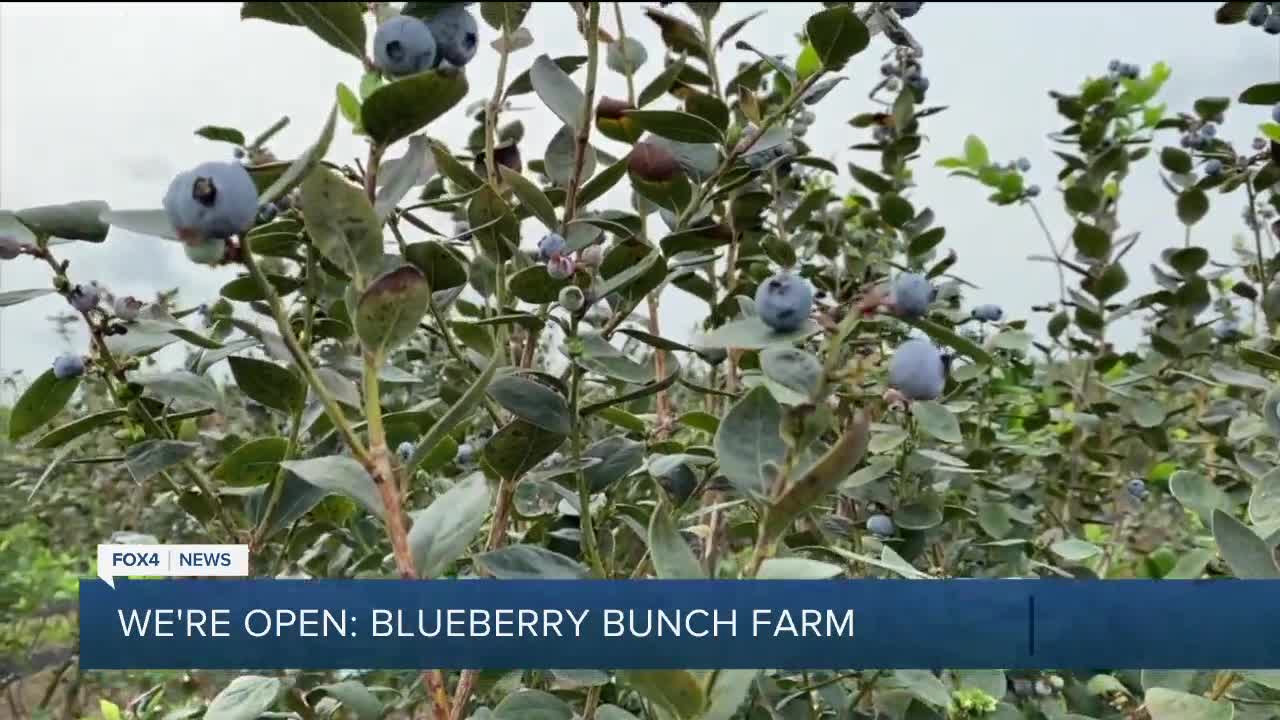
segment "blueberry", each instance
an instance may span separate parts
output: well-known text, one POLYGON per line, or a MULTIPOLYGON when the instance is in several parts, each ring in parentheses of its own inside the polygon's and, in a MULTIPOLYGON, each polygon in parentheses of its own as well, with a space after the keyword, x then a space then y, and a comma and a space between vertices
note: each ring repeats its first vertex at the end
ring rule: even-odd
POLYGON ((895 314, 904 318, 915 319, 925 315, 934 296, 935 290, 924 275, 917 273, 901 273, 896 278, 891 289, 890 300, 895 314))
POLYGON ((755 295, 755 302, 759 316, 764 323, 776 331, 783 332, 794 330, 800 327, 808 317, 812 306, 813 294, 811 286, 803 278, 786 271, 774 275, 760 284, 755 295))
POLYGON ((1112 59, 1108 64, 1108 70, 1113 73, 1117 73, 1121 70, 1122 65, 1121 61, 1117 59, 1112 59))
POLYGON ((1141 70, 1139 66, 1135 64, 1130 64, 1123 67, 1121 74, 1124 77, 1131 79, 1136 79, 1140 76, 1141 70))
POLYGON ((1041 190, 1039 186, 1033 184, 1026 188, 1025 192, 1026 196, 1031 197, 1035 197, 1039 195, 1041 190))
POLYGON ((412 458, 415 448, 415 444, 409 441, 404 441, 399 444, 397 448, 397 453, 402 463, 407 463, 412 458))
POLYGON ((897 390, 910 400, 934 400, 940 396, 945 386, 946 376, 946 367, 941 353, 932 342, 922 339, 911 339, 898 346, 890 362, 889 371, 889 385, 897 390))
POLYGON ((578 260, 579 264, 589 268, 598 268, 601 264, 603 260, 604 252, 603 246, 599 244, 593 244, 584 248, 580 251, 578 260))
POLYGON ((1029 171, 1031 167, 1030 161, 1026 157, 1021 157, 1016 161, 1016 165, 1017 169, 1024 173, 1029 171))
POLYGON ((113 311, 116 317, 125 321, 131 321, 136 320, 143 305, 142 302, 131 296, 116 297, 113 303, 113 311))
POLYGON ((16 258, 20 255, 24 246, 17 238, 5 235, 0 237, 0 260, 7 260, 16 258))
POLYGON ((87 285, 78 285, 74 287, 68 297, 68 302, 77 310, 81 312, 88 312, 97 307, 100 301, 100 289, 95 282, 87 285))
POLYGON ((928 90, 930 83, 927 77, 920 75, 908 80, 908 84, 914 89, 922 93, 928 90))
POLYGON ((260 208, 255 219, 257 224, 263 224, 268 223, 275 219, 279 211, 278 207, 273 203, 268 203, 260 208))
POLYGON ((1142 499, 1146 497, 1148 492, 1145 482, 1143 480, 1135 478, 1129 481, 1126 486, 1127 491, 1133 498, 1142 499))
POLYGON ((886 81, 885 87, 888 91, 893 92, 897 92, 901 86, 900 82, 898 78, 891 78, 886 81))
POLYGON ((240 147, 236 147, 233 151, 233 157, 238 160, 244 159, 246 154, 245 150, 240 147))
POLYGON ((1203 168, 1204 173, 1209 176, 1215 176, 1221 173, 1223 168, 1220 160, 1216 159, 1211 159, 1206 162, 1203 168))
POLYGON ((566 242, 564 238, 557 233, 552 232, 547 234, 539 241, 538 245, 539 255, 542 260, 548 260, 563 253, 566 246, 566 242))
MULTIPOLYGON (((1260 137, 1255 137, 1252 142, 1252 149, 1256 151, 1261 151, 1267 148, 1267 139, 1260 137)), ((1273 109, 1273 118, 1276 111, 1273 109)))
POLYGON ((398 15, 383 22, 378 26, 373 42, 375 64, 389 76, 407 76, 429 69, 437 63, 437 41, 430 28, 422 21, 409 15, 398 15))
POLYGON ((456 67, 463 67, 471 61, 476 53, 478 45, 478 28, 475 18, 461 4, 451 4, 426 20, 426 25, 434 38, 439 57, 456 67))
POLYGON ((1214 336, 1220 341, 1227 342, 1237 338, 1240 334, 1239 324, 1233 320, 1227 319, 1223 319, 1214 326, 1214 336))
POLYGON ((973 308, 971 312, 972 317, 984 322, 998 322, 1003 316, 1002 310, 998 305, 990 304, 984 304, 973 308))
POLYGON ((571 312, 577 312, 583 308, 585 304, 585 295, 581 289, 574 285, 570 285, 561 289, 558 298, 559 304, 565 309, 571 312))
POLYGON ((178 232, 180 238, 188 243, 209 238, 225 238, 251 229, 258 212, 258 193, 256 185, 244 166, 233 162, 208 162, 180 174, 171 182, 164 198, 163 205, 171 224, 178 232))
POLYGON ((1217 131, 1217 126, 1211 123, 1207 123, 1201 127, 1200 132, 1201 135, 1208 138, 1215 138, 1217 131))
POLYGON ((888 62, 881 64, 880 70, 881 74, 887 77, 893 76, 897 74, 897 67, 893 63, 888 62))
POLYGON ((866 525, 867 530, 873 534, 880 537, 890 537, 894 535, 896 530, 893 522, 887 515, 881 514, 877 514, 872 516, 867 520, 866 525))
POLYGON ((1268 18, 1269 12, 1267 4, 1263 2, 1254 2, 1249 7, 1247 13, 1247 20, 1250 25, 1256 27, 1262 27, 1268 18))
POLYGON ((917 14, 922 8, 924 2, 894 2, 894 9, 900 18, 910 18, 917 14))
POLYGON ((1183 134, 1180 139, 1180 145, 1184 148, 1190 148, 1194 145, 1195 140, 1191 134, 1183 134))
POLYGON ((54 376, 58 379, 67 379, 77 377, 83 374, 85 367, 83 357, 78 355, 64 354, 54 359, 53 366, 53 370, 54 376))
POLYGON ((467 465, 472 462, 475 450, 471 444, 467 443, 463 443, 457 447, 456 462, 460 465, 467 465))
POLYGON ((209 238, 192 243, 184 243, 184 249, 189 259, 197 263, 211 265, 217 265, 226 257, 227 243, 223 238, 209 238))
POLYGON ((546 262, 546 268, 549 276, 554 279, 561 280, 566 279, 573 275, 575 267, 575 262, 571 257, 564 255, 554 255, 546 262))

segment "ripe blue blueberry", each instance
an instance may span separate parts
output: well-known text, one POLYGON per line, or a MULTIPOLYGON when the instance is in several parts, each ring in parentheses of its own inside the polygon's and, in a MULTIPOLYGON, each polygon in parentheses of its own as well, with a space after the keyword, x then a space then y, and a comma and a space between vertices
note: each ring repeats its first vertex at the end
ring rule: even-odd
POLYGON ((142 302, 131 296, 123 296, 115 298, 113 302, 113 312, 119 320, 130 321, 136 320, 143 306, 142 302))
POLYGON ((1136 478, 1129 481, 1126 485, 1127 492, 1133 497, 1137 499, 1144 499, 1148 494, 1148 490, 1144 481, 1136 478))
POLYGON ((922 93, 928 90, 930 82, 926 76, 919 75, 909 79, 908 84, 914 89, 922 93))
POLYGON ((1122 64, 1120 60, 1116 59, 1112 59, 1108 64, 1108 70, 1113 73, 1118 73, 1121 68, 1122 64))
POLYGON ((1268 18, 1269 12, 1267 3, 1261 2, 1254 2, 1249 7, 1247 13, 1247 20, 1250 25, 1256 27, 1262 27, 1268 18))
POLYGON ((984 322, 998 322, 1003 316, 1002 310, 998 305, 990 304, 985 304, 974 307, 971 312, 972 317, 984 322))
POLYGON ((1216 136, 1217 128, 1215 124, 1211 123, 1207 123, 1201 127, 1200 132, 1201 135, 1208 138, 1213 138, 1216 136))
POLYGON ((540 258, 544 260, 548 260, 563 253, 566 246, 566 242, 564 238, 557 233, 552 232, 547 234, 538 242, 538 249, 540 258))
POLYGON ((901 273, 894 280, 890 294, 890 303, 895 314, 901 317, 913 319, 923 316, 927 311, 930 304, 935 296, 935 290, 924 275, 917 273, 901 273))
POLYGON ((894 2, 894 8, 900 18, 910 18, 917 14, 922 8, 924 2, 894 2))
POLYGON ((1035 197, 1039 195, 1041 190, 1039 186, 1034 184, 1026 188, 1025 193, 1028 197, 1035 197))
POLYGON ((456 462, 460 465, 467 465, 472 462, 475 450, 470 443, 463 443, 457 447, 456 462))
POLYGON ((575 268, 575 264, 574 259, 566 255, 553 255, 546 263, 546 268, 548 275, 554 279, 561 280, 569 278, 573 275, 575 268))
POLYGON ((758 286, 755 298, 757 311, 762 321, 771 328, 781 333, 799 328, 809 316, 813 300, 812 287, 803 278, 785 271, 774 275, 763 282, 758 286))
POLYGON ((1029 160, 1024 157, 1020 157, 1016 162, 1017 169, 1022 172, 1026 172, 1030 170, 1031 164, 1029 160))
POLYGON ((69 354, 64 354, 54 359, 53 366, 53 370, 54 376, 58 379, 67 379, 77 377, 83 374, 85 368, 83 356, 69 354))
POLYGON ((81 312, 88 312, 97 307, 100 301, 100 289, 95 282, 87 285, 78 285, 73 288, 68 297, 68 302, 77 310, 81 312))
POLYGON ((898 346, 890 362, 888 384, 910 400, 916 401, 935 400, 942 394, 946 380, 946 366, 940 351, 932 342, 922 339, 911 339, 898 346))
POLYGON ((397 448, 397 453, 402 463, 407 463, 412 457, 415 448, 414 443, 407 441, 402 441, 397 448))
POLYGON ((1209 176, 1215 176, 1221 173, 1222 169, 1222 164, 1220 160, 1216 159, 1211 159, 1206 162, 1203 169, 1205 174, 1209 176))
POLYGON ((463 67, 471 61, 476 53, 478 45, 478 27, 475 19, 463 5, 453 3, 426 20, 426 24, 434 39, 439 58, 448 62, 455 67, 463 67))
POLYGON ((0 260, 7 260, 16 258, 21 254, 24 244, 14 237, 5 235, 0 237, 0 260))
POLYGON ((890 537, 894 535, 896 530, 893 522, 887 515, 881 514, 877 514, 872 516, 867 520, 866 525, 867 530, 873 534, 880 537, 890 537))
POLYGON ((436 64, 437 56, 436 38, 426 23, 412 16, 400 15, 388 19, 379 25, 375 34, 373 44, 375 64, 389 76, 405 76, 428 70, 436 64))
POLYGON ((1263 28, 1266 33, 1273 35, 1280 34, 1280 13, 1273 12, 1266 20, 1263 25, 1263 28))
POLYGON ((880 70, 881 74, 887 77, 897 74, 897 67, 893 63, 887 62, 881 65, 880 70))
POLYGON ((258 212, 258 194, 256 185, 243 165, 232 162, 208 162, 180 174, 171 182, 164 198, 163 205, 169 220, 181 239, 188 243, 209 238, 226 238, 246 231, 252 227, 258 212))
POLYGON ((255 219, 257 224, 264 224, 273 221, 280 210, 275 203, 268 203, 260 208, 255 219))
POLYGON ((1141 71, 1139 66, 1135 64, 1128 64, 1123 67, 1121 73, 1122 76, 1130 79, 1135 79, 1139 77, 1141 71))

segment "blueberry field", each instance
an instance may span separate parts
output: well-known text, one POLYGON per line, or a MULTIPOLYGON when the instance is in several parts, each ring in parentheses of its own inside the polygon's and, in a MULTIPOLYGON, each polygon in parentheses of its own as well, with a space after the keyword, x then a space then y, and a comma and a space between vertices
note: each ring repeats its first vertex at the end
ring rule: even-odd
MULTIPOLYGON (((1280 579, 1280 84, 1218 76, 1215 94, 1172 104, 1166 86, 1183 67, 1100 55, 1089 74, 1022 99, 1054 124, 1040 128, 1050 168, 978 126, 956 144, 938 145, 930 129, 973 98, 944 93, 929 65, 964 61, 934 53, 918 24, 943 3, 806 3, 801 22, 748 43, 744 29, 778 20, 725 3, 248 2, 224 6, 248 28, 270 23, 344 63, 325 113, 244 127, 226 107, 216 123, 181 104, 166 108, 206 157, 154 184, 151 203, 132 207, 79 196, 0 210, 0 270, 39 268, 39 282, 0 289, 4 318, 56 299, 73 350, 53 352, 36 372, 0 368, 12 396, 0 423, 0 718, 83 719, 775 720, 1266 720, 1280 716, 1280 671, 1021 668, 978 670, 608 670, 82 671, 77 661, 77 579, 94 576, 94 547, 103 543, 247 543, 256 578, 883 578, 1280 579), (1025 222, 1036 232, 1003 257, 1007 274, 1050 268, 1027 310, 973 283, 958 239, 916 177, 935 172, 991 226, 1025 222), (128 296, 96 278, 93 264, 68 260, 78 246, 118 243, 122 232, 176 243, 190 272, 228 274, 215 295, 193 299, 165 286, 128 296), (1228 244, 1205 218, 1224 206, 1233 218, 1228 244), (1154 212, 1170 219, 1157 233, 1131 223, 1154 212), (695 331, 662 322, 675 302, 695 331), (839 134, 809 132, 819 118, 836 118, 839 134), (359 157, 335 150, 354 136, 359 157)), ((1203 4, 1197 43, 1278 47, 1280 3, 1203 4)))

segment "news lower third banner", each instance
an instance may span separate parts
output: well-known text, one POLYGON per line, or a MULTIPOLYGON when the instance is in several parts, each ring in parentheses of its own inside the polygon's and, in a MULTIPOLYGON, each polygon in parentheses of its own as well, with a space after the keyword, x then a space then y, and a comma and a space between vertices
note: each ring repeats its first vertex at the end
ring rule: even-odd
POLYGON ((1280 581, 856 580, 807 581, 663 580, 296 580, 254 579, 117 580, 114 589, 99 579, 80 581, 81 665, 86 669, 328 669, 351 668, 601 669, 1002 668, 1142 668, 1151 669, 1280 668, 1280 581))

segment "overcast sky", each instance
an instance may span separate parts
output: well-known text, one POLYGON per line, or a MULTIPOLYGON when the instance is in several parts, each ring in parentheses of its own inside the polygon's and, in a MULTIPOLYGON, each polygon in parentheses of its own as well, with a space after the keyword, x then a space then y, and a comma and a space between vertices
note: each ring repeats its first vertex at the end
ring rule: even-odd
MULTIPOLYGON (((0 207, 9 208, 99 198, 118 208, 157 207, 170 179, 179 171, 208 159, 230 159, 229 146, 198 139, 192 131, 205 124, 233 125, 252 137, 284 114, 293 122, 272 145, 286 159, 310 144, 332 103, 336 83, 358 84, 360 65, 300 28, 239 19, 238 4, 214 3, 0 3, 0 207)), ((1057 296, 1053 267, 1025 261, 1027 254, 1045 252, 1044 240, 1027 208, 997 208, 985 203, 986 189, 932 167, 937 158, 958 153, 967 133, 985 138, 994 159, 1008 161, 1024 155, 1032 161, 1031 180, 1046 188, 1040 204, 1059 239, 1070 228, 1053 185, 1059 164, 1045 135, 1061 126, 1047 89, 1071 90, 1088 74, 1101 74, 1112 57, 1144 66, 1163 59, 1174 69, 1163 96, 1172 111, 1188 109, 1195 97, 1238 94, 1245 86, 1277 78, 1277 40, 1247 26, 1216 27, 1211 18, 1217 3, 930 3, 907 24, 926 48, 924 66, 931 83, 929 102, 951 107, 926 121, 927 140, 917 170, 916 206, 928 203, 948 230, 945 243, 960 254, 956 272, 983 289, 968 300, 1001 304, 1012 317, 1028 317, 1029 306, 1057 296)), ((236 270, 193 266, 176 244, 114 230, 104 245, 76 244, 63 251, 76 281, 98 280, 117 292, 148 298, 158 289, 180 287, 184 305, 211 299, 236 270)), ((1142 230, 1142 239, 1126 261, 1133 283, 1122 299, 1152 287, 1147 265, 1163 248, 1182 244, 1182 233, 1152 157, 1136 167, 1121 208, 1125 230, 1142 230)), ((882 36, 844 71, 849 78, 822 102, 806 141, 840 166, 855 156, 847 147, 868 137, 845 122, 871 106, 866 96, 888 43, 882 36)), ((0 312, 0 371, 42 372, 56 354, 73 349, 57 337, 48 317, 64 309, 61 298, 52 296, 0 312)), ((796 54, 794 34, 821 3, 722 3, 717 29, 760 9, 767 11, 739 35, 767 52, 796 54)), ((582 52, 581 38, 572 31, 572 12, 561 3, 536 3, 526 22, 536 43, 511 58, 511 76, 528 68, 540 51, 555 56, 582 52)), ((1194 241, 1224 260, 1240 223, 1243 199, 1214 196, 1210 216, 1195 229, 1194 241)), ((526 159, 539 157, 559 124, 532 94, 519 97, 527 133, 522 145, 526 159)), ((660 70, 661 42, 641 3, 624 3, 627 32, 647 45, 650 61, 640 72, 642 83, 660 70)), ((683 337, 696 323, 703 304, 674 289, 663 301, 663 331, 683 337)), ((464 105, 489 95, 496 72, 496 54, 487 47, 494 34, 481 22, 482 51, 467 69, 471 91, 464 105)), ((2 290, 48 286, 48 268, 26 258, 3 264, 2 290)), ((1246 144, 1269 109, 1233 105, 1222 136, 1246 144)), ((429 127, 430 134, 461 148, 472 125, 459 107, 429 127)), ((343 123, 328 157, 342 163, 364 155, 362 143, 343 123)), ((625 97, 623 78, 601 66, 602 94, 625 97)), ((720 66, 726 78, 744 54, 731 49, 720 66)), ((601 138, 599 146, 617 154, 621 147, 601 138)), ((602 23, 613 32, 613 13, 604 13, 602 23)), ((687 15, 682 2, 667 9, 687 15)))

